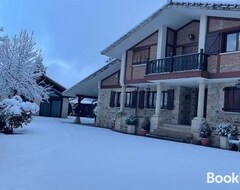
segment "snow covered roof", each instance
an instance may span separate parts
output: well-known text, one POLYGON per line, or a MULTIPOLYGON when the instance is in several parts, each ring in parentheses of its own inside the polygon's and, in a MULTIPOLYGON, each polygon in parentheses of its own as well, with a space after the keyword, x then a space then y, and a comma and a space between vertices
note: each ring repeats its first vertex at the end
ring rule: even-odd
MULTIPOLYGON (((188 16, 191 14, 195 16, 198 14, 203 14, 212 16, 225 16, 218 10, 224 11, 236 11, 235 14, 229 15, 231 14, 225 15, 228 17, 239 15, 237 16, 239 19, 240 15, 238 11, 240 11, 240 1, 228 1, 228 3, 224 2, 208 1, 204 3, 200 2, 191 2, 167 1, 169 2, 143 21, 127 33, 114 42, 102 51, 101 54, 106 55, 112 57, 120 58, 120 54, 125 50, 131 47, 126 44, 127 43, 123 44, 124 41, 131 37, 129 40, 132 45, 136 43, 137 39, 135 40, 132 36, 136 33, 143 29, 143 30, 142 34, 137 34, 140 36, 137 40, 142 39, 158 29, 155 25, 164 22, 161 24, 166 24, 166 21, 175 23, 175 20, 179 21, 184 21, 183 17, 188 16), (170 9, 173 9, 167 17, 165 13, 170 9), (111 51, 116 47, 120 45, 120 43, 122 47, 116 48, 116 52, 111 51), (152 22, 153 24, 146 29, 146 26, 151 24, 152 22), (180 8, 184 10, 181 13, 179 10, 180 8), (197 9, 202 12, 196 12, 197 9), (177 14, 174 18, 173 14, 177 14), (143 33, 147 33, 144 37, 143 33), (158 20, 158 23, 153 21, 158 20), (208 9, 208 12, 204 11, 208 9), (209 11, 213 13, 212 15, 209 11), (123 51, 121 52, 119 54, 119 51, 123 51), (178 9, 176 12, 176 8, 178 9), (218 11, 218 13, 214 12, 218 11), (191 8, 192 10, 188 9, 191 8), (158 18, 161 17, 163 18, 158 18)), ((173 28, 175 26, 172 24, 173 28)))
POLYGON ((108 76, 120 70, 120 61, 116 59, 113 59, 106 65, 92 74, 87 77, 75 85, 68 89, 62 93, 65 96, 71 97, 75 97, 78 95, 89 97, 98 97, 98 88, 99 82, 108 76))

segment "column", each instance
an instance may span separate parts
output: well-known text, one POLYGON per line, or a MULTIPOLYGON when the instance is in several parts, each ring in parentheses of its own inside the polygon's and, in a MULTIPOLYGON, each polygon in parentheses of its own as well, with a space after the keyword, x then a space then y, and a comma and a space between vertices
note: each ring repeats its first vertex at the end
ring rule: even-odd
MULTIPOLYGON (((202 15, 200 16, 200 20, 199 35, 199 43, 198 50, 199 54, 201 49, 203 49, 204 50, 205 48, 206 35, 207 31, 207 17, 206 15, 202 15)), ((202 51, 204 52, 206 51, 202 51)))
POLYGON ((155 115, 160 115, 161 106, 161 102, 162 90, 162 84, 160 83, 158 84, 157 85, 157 93, 156 102, 155 115))
POLYGON ((156 104, 155 113, 151 118, 151 122, 150 122, 151 124, 150 129, 150 133, 152 133, 161 126, 161 119, 160 115, 161 105, 162 87, 162 83, 158 83, 157 86, 157 91, 156 104))
POLYGON ((167 33, 167 27, 163 25, 162 24, 159 28, 158 35, 157 53, 157 59, 164 58, 165 56, 166 47, 167 33))
POLYGON ((78 104, 77 115, 74 121, 74 123, 80 124, 81 123, 80 116, 80 112, 81 100, 84 98, 80 96, 78 96, 78 104))
POLYGON ((121 91, 120 106, 120 112, 123 112, 125 107, 125 103, 126 91, 126 87, 127 86, 123 85, 121 91))
POLYGON ((204 112, 204 106, 205 92, 205 88, 206 84, 205 80, 201 80, 200 82, 199 80, 199 89, 198 98, 198 102, 197 117, 199 118, 203 118, 204 112))
POLYGON ((68 114, 69 103, 69 99, 64 97, 62 103, 62 110, 61 117, 63 118, 67 118, 68 114))
POLYGON ((126 52, 125 50, 122 54, 121 60, 121 64, 120 77, 120 85, 123 86, 124 84, 125 78, 125 74, 126 60, 126 52))

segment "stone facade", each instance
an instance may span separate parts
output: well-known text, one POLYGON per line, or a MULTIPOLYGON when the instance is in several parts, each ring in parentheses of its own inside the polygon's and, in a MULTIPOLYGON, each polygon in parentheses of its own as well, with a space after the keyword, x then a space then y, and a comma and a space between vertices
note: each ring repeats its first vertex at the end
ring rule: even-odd
MULTIPOLYGON (((115 108, 110 107, 110 97, 111 91, 121 92, 121 88, 116 88, 114 89, 100 89, 99 94, 97 114, 97 125, 103 127, 112 128, 119 131, 126 132, 126 126, 125 121, 129 116, 134 115, 138 117, 138 123, 137 128, 139 129, 145 117, 150 118, 155 114, 155 109, 146 108, 142 109, 136 108, 129 108, 125 107, 124 113, 119 114, 119 107, 113 107, 115 108), (115 126, 113 126, 113 121, 115 121, 115 126)), ((162 123, 167 124, 180 124, 191 125, 190 121, 195 117, 197 104, 196 102, 197 98, 197 94, 196 89, 181 87, 168 87, 164 86, 162 91, 166 91, 174 88, 174 110, 161 109, 160 114, 160 119, 162 123)), ((146 91, 145 96, 145 108, 146 106, 147 98, 146 93, 147 95, 147 88, 127 88, 125 92, 129 92, 139 90, 139 91, 144 90, 146 91)), ((151 87, 149 91, 156 91, 156 87, 151 87)), ((156 128, 161 127, 160 125, 156 128)))
MULTIPOLYGON (((173 110, 161 109, 157 119, 160 124, 192 125, 192 133, 195 135, 194 138, 199 140, 198 129, 200 123, 206 119, 210 126, 213 127, 220 122, 225 121, 233 123, 240 127, 240 113, 226 112, 222 110, 224 102, 224 93, 223 88, 229 86, 233 86, 237 83, 220 83, 216 80, 222 73, 225 77, 233 77, 231 73, 240 71, 240 52, 225 53, 221 50, 222 53, 215 55, 208 56, 208 61, 207 74, 198 78, 207 78, 207 94, 205 99, 206 103, 204 110, 206 113, 206 118, 202 118, 202 111, 197 112, 198 105, 198 79, 194 79, 191 85, 182 86, 177 82, 175 87, 172 81, 171 87, 166 85, 161 88, 162 92, 174 88, 174 106, 173 110), (197 118, 197 113, 200 113, 197 118)), ((112 85, 116 85, 117 76, 112 75, 102 82, 103 88, 99 89, 99 97, 98 106, 97 125, 99 126, 112 128, 118 131, 126 132, 127 128, 125 122, 126 118, 132 115, 136 115, 138 119, 138 123, 137 128, 139 128, 145 117, 152 118, 155 116, 155 109, 146 108, 147 97, 145 92, 145 109, 133 108, 125 108, 123 113, 119 114, 119 107, 110 108, 110 97, 111 91, 121 92, 121 88, 110 88, 112 85), (114 126, 112 121, 115 121, 114 126)), ((133 65, 133 53, 135 49, 150 47, 149 59, 157 59, 157 51, 158 31, 126 51, 125 85, 132 85, 127 87, 126 92, 143 90, 147 92, 146 85, 152 91, 156 91, 156 85, 145 80, 147 79, 145 71, 146 67, 146 63, 138 64, 133 65), (138 86, 145 86, 145 88, 141 87, 133 87, 135 83, 138 86)), ((179 55, 198 52, 199 29, 200 25, 199 21, 193 21, 176 30, 168 28, 166 55, 173 53, 179 55), (189 34, 193 34, 195 39, 189 40, 189 34)), ((207 24, 207 32, 211 32, 220 31, 224 35, 226 31, 229 32, 229 29, 240 27, 240 20, 234 19, 217 18, 209 17, 207 24)), ((214 130, 211 138, 213 146, 219 146, 219 138, 214 130)), ((170 80, 174 79, 175 73, 165 73, 161 79, 164 84, 164 79, 170 80)), ((184 78, 193 77, 182 72, 177 74, 183 74, 184 78)), ((200 97, 204 97, 204 90, 200 90, 200 97)), ((224 36, 220 39, 222 46, 224 45, 224 36)), ((159 125, 153 129, 159 129, 163 126, 159 125)), ((151 82, 157 78, 152 77, 151 82)), ((200 111, 204 107, 199 107, 200 111)))
MULTIPOLYGON (((232 112, 226 112, 221 109, 224 107, 224 93, 223 89, 226 87, 236 86, 236 83, 217 83, 213 84, 208 84, 208 88, 207 107, 206 122, 214 129, 216 128, 216 125, 222 122, 229 122, 233 124, 234 124, 240 128, 240 113, 232 112)), ((220 136, 216 135, 216 131, 214 130, 211 137, 213 147, 214 146, 219 146, 219 137, 220 136)))

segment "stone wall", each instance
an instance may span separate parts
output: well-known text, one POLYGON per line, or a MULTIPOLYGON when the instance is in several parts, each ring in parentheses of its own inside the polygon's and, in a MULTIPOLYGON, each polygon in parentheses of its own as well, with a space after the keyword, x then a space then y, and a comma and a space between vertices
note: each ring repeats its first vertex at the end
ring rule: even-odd
MULTIPOLYGON (((123 115, 121 117, 117 114, 120 108, 118 107, 111 108, 109 105, 110 105, 110 97, 111 91, 121 92, 121 88, 116 88, 114 89, 100 89, 99 92, 98 104, 97 113, 97 121, 96 119, 97 126, 112 128, 113 128, 112 123, 113 120, 116 120, 115 129, 120 131, 125 132, 125 122, 126 118, 132 115, 136 115, 138 119, 138 123, 137 128, 141 128, 140 127, 145 117, 150 118, 155 114, 155 109, 146 108, 142 109, 136 108, 129 108, 125 107, 123 115)), ((179 124, 179 117, 180 111, 179 113, 181 102, 183 100, 180 99, 181 89, 183 87, 163 87, 163 91, 169 90, 170 89, 174 89, 174 108, 173 110, 161 109, 160 115, 161 119, 162 122, 168 124, 179 124)), ((145 88, 139 88, 138 91, 144 90, 146 91, 145 96, 145 104, 146 106, 147 98, 147 89, 145 88)), ((137 89, 135 88, 128 88, 127 87, 126 92, 134 91, 137 89)), ((156 87, 151 87, 150 90, 152 91, 156 91, 156 87)))
MULTIPOLYGON (((240 113, 232 112, 226 112, 221 109, 224 107, 224 93, 223 88, 231 86, 235 86, 236 83, 232 82, 234 83, 222 83, 208 84, 208 90, 207 109, 207 113, 206 120, 209 125, 214 128, 216 127, 216 125, 222 122, 229 122, 234 124, 240 128, 240 113)), ((219 146, 219 137, 220 136, 216 135, 216 131, 214 130, 212 134, 212 138, 211 138, 213 147, 214 146, 219 146)))

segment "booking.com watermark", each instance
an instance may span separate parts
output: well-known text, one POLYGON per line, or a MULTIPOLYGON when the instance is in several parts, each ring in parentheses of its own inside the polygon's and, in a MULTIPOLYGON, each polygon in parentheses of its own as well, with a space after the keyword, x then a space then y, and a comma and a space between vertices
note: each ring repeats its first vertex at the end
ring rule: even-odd
POLYGON ((239 184, 240 182, 240 173, 231 172, 231 173, 224 175, 217 174, 213 172, 207 172, 207 183, 210 184, 239 184))

